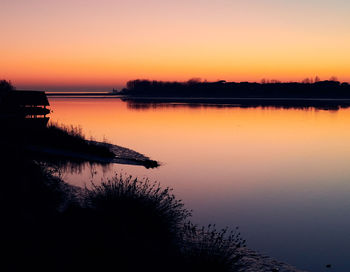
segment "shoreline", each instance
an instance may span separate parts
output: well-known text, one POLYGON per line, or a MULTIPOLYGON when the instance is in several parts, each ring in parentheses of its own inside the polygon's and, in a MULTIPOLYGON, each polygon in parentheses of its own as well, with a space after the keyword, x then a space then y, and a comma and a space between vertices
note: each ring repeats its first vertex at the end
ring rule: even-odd
POLYGON ((148 157, 142 154, 130 149, 116 145, 99 142, 93 141, 88 141, 97 145, 106 146, 115 154, 115 158, 108 158, 91 154, 80 152, 71 151, 66 149, 62 149, 49 147, 39 146, 35 145, 27 146, 27 149, 32 152, 37 153, 49 155, 58 156, 66 158, 71 158, 85 161, 89 161, 104 164, 116 163, 119 164, 136 165, 143 166, 147 168, 155 168, 161 165, 156 161, 152 160, 148 157))
MULTIPOLYGON (((308 272, 305 270, 301 270, 290 264, 279 261, 271 257, 264 254, 248 248, 243 247, 238 249, 237 249, 241 257, 235 266, 237 272, 308 272)), ((62 180, 53 180, 49 186, 56 182, 57 182, 60 188, 65 194, 67 198, 65 202, 61 204, 59 210, 62 211, 68 207, 70 201, 75 200, 82 205, 84 205, 83 199, 86 193, 86 188, 76 186, 69 184, 62 180)))
POLYGON ((246 101, 325 101, 346 102, 350 102, 350 98, 315 97, 256 97, 235 97, 195 96, 138 96, 118 94, 111 93, 105 92, 45 92, 46 96, 54 98, 59 97, 82 98, 86 96, 90 98, 97 97, 118 98, 124 101, 134 100, 155 101, 194 101, 192 102, 199 101, 241 101, 239 100, 246 101))
POLYGON ((243 256, 238 262, 238 267, 237 272, 308 272, 305 270, 301 270, 297 268, 292 265, 279 261, 273 258, 255 251, 247 248, 241 248, 239 250, 243 256))
POLYGON ((121 99, 127 101, 133 100, 156 101, 223 101, 227 102, 228 101, 232 102, 239 101, 325 101, 346 102, 350 102, 350 98, 326 98, 318 97, 320 98, 300 97, 171 97, 163 96, 165 97, 151 96, 120 96, 121 99))
POLYGON ((188 104, 196 106, 198 105, 237 107, 269 107, 292 108, 312 108, 328 110, 337 110, 341 108, 346 108, 350 107, 350 98, 330 98, 320 97, 316 98, 304 97, 183 97, 138 96, 107 94, 87 94, 74 94, 48 95, 49 98, 65 98, 76 99, 80 98, 87 99, 119 99, 127 103, 132 107, 139 108, 146 108, 149 106, 155 106, 163 104, 188 104))

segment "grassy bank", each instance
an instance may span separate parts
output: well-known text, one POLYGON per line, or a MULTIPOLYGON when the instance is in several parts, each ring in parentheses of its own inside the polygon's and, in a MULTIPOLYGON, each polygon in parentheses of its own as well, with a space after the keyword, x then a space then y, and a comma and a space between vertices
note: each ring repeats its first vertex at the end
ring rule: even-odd
POLYGON ((38 128, 30 132, 26 138, 27 144, 32 145, 42 146, 43 147, 59 149, 102 157, 105 158, 114 158, 115 154, 111 151, 109 149, 107 145, 99 144, 87 140, 83 134, 81 128, 72 126, 68 126, 60 125, 56 123, 51 123, 46 127, 38 128))

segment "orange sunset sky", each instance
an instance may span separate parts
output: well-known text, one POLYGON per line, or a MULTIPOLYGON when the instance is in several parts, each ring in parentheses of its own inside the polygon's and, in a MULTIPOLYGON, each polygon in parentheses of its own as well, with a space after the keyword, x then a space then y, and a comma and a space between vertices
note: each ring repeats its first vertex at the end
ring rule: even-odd
POLYGON ((17 88, 49 90, 109 90, 113 88, 122 88, 129 79, 144 78, 162 80, 187 80, 194 77, 210 80, 225 79, 231 81, 259 81, 263 78, 276 79, 284 81, 299 80, 317 75, 323 80, 335 75, 342 81, 350 81, 350 1, 346 0, 198 0, 83 0, 0 0, 0 24, 1 28, 0 49, 0 78, 11 80, 17 88))

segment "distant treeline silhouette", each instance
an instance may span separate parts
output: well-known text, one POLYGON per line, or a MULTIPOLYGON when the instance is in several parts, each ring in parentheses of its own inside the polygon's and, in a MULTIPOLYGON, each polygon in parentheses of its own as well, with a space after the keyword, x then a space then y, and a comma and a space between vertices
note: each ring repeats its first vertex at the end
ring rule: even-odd
POLYGON ((301 82, 289 82, 283 83, 276 80, 269 81, 263 79, 261 83, 251 82, 227 82, 224 80, 213 82, 202 81, 195 79, 190 80, 186 82, 171 82, 144 80, 137 79, 127 82, 127 87, 121 91, 121 94, 132 96, 149 97, 194 97, 239 98, 335 98, 346 98, 350 99, 350 86, 347 82, 342 83, 333 78, 331 80, 319 81, 317 77, 315 81, 308 79, 301 82))

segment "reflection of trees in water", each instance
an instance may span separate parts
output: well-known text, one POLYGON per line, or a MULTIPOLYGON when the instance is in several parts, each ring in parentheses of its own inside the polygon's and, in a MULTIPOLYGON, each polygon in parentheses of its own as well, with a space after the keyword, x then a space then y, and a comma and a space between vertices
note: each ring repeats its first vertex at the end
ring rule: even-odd
POLYGON ((78 175, 83 173, 87 168, 90 172, 91 178, 93 179, 97 172, 97 167, 104 173, 108 172, 111 168, 111 164, 106 163, 106 164, 103 163, 91 162, 79 160, 64 159, 56 160, 45 159, 45 161, 40 161, 40 164, 50 171, 53 175, 63 178, 64 174, 68 173, 74 175, 78 175))
POLYGON ((195 109, 206 108, 250 108, 273 109, 285 109, 308 110, 325 110, 336 111, 341 109, 350 107, 350 101, 317 100, 311 101, 304 100, 298 101, 260 101, 256 100, 252 101, 243 101, 238 99, 236 103, 232 102, 232 103, 222 101, 220 102, 206 102, 200 101, 195 103, 187 101, 179 102, 167 102, 157 101, 159 102, 152 101, 148 102, 140 100, 126 100, 127 105, 128 109, 137 110, 166 109, 167 108, 191 108, 195 109))

